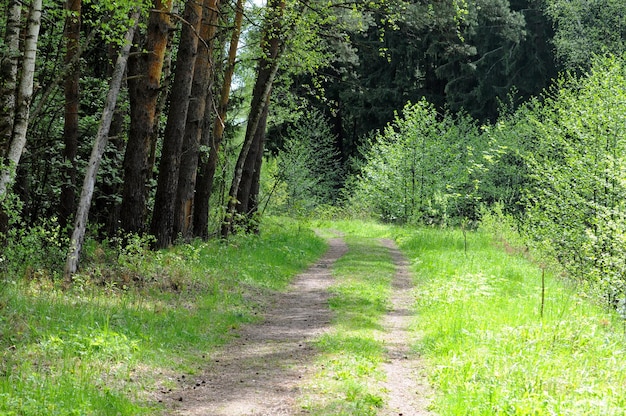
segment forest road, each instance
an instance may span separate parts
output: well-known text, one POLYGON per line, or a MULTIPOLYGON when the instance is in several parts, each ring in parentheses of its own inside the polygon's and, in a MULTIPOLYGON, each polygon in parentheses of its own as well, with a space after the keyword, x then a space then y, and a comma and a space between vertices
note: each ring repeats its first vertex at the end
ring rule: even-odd
MULTIPOLYGON (((303 382, 314 372, 315 350, 312 344, 317 337, 331 329, 332 313, 328 306, 329 288, 333 284, 332 265, 349 250, 340 236, 329 239, 329 249, 319 261, 297 277, 286 292, 275 296, 264 315, 264 322, 244 326, 235 338, 212 356, 210 365, 200 374, 181 381, 178 389, 163 397, 170 415, 184 416, 290 416, 307 414, 297 403, 303 382)), ((390 327, 383 337, 388 350, 388 359, 383 369, 388 373, 385 387, 388 392, 387 405, 380 414, 410 416, 427 415, 426 402, 418 397, 429 397, 425 381, 415 376, 419 371, 419 360, 408 352, 408 326, 411 285, 406 261, 391 240, 382 240, 381 244, 388 247, 397 269, 394 287, 393 306, 384 324, 390 327)))

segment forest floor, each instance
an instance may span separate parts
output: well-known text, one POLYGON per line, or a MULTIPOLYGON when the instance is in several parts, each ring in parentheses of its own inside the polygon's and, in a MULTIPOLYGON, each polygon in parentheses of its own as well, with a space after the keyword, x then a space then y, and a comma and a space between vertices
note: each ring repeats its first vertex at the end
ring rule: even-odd
MULTIPOLYGON (((333 282, 332 265, 347 252, 348 248, 340 235, 328 240, 329 249, 319 261, 295 279, 287 292, 275 295, 264 314, 264 321, 241 328, 236 338, 211 357, 211 364, 201 373, 178 381, 178 389, 162 396, 170 415, 261 416, 299 415, 310 414, 298 402, 304 385, 316 372, 314 340, 332 328, 332 313, 328 305, 329 289, 333 282)), ((384 407, 379 410, 378 415, 426 415, 431 392, 423 374, 419 357, 411 351, 408 327, 413 314, 410 309, 413 300, 410 294, 412 284, 407 261, 392 240, 381 240, 380 244, 388 249, 396 269, 390 308, 383 322, 386 359, 382 369, 387 375, 382 387, 387 393, 384 407)))

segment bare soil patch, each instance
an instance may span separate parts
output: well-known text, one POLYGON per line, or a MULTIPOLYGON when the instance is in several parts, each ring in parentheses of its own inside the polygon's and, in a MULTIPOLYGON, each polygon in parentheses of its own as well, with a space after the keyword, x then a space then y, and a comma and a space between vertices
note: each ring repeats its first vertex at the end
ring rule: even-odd
POLYGON ((387 380, 384 386, 388 393, 388 400, 386 405, 379 414, 386 416, 412 416, 431 415, 428 409, 432 392, 423 370, 419 356, 410 350, 410 346, 412 342, 409 326, 414 315, 411 308, 414 302, 412 291, 413 286, 408 261, 398 248, 393 240, 383 239, 380 244, 388 248, 396 267, 396 271, 393 283, 393 294, 391 298, 391 309, 383 323, 383 327, 388 331, 384 333, 384 340, 387 351, 387 360, 383 366, 387 376, 387 380))
POLYGON ((262 323, 246 326, 240 331, 239 336, 211 358, 211 365, 201 374, 191 380, 179 379, 180 386, 178 390, 163 395, 162 400, 167 403, 171 415, 193 415, 232 416, 241 415, 268 416, 295 415, 301 413, 296 405, 301 380, 307 375, 315 354, 311 342, 330 327, 331 313, 328 306, 328 288, 332 283, 331 268, 334 262, 347 251, 347 247, 341 238, 329 239, 329 248, 325 255, 313 266, 297 277, 288 291, 273 298, 262 323))

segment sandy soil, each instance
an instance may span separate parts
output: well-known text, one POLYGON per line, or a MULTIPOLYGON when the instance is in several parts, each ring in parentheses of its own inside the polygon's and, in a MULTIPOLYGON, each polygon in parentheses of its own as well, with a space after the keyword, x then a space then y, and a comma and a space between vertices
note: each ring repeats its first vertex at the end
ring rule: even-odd
POLYGON ((388 391, 388 398, 387 405, 379 414, 387 416, 418 416, 431 414, 427 409, 432 393, 419 358, 415 353, 410 350, 410 346, 413 340, 409 328, 414 313, 410 310, 414 300, 411 292, 412 284, 408 261, 398 249, 393 240, 381 240, 381 244, 388 248, 396 266, 396 271, 393 283, 394 292, 391 298, 391 309, 384 321, 383 326, 387 331, 384 336, 384 340, 387 351, 387 360, 383 367, 387 375, 387 380, 384 386, 388 391))
MULTIPOLYGON (((200 375, 179 379, 180 389, 162 394, 161 400, 166 403, 171 415, 237 416, 286 416, 307 414, 295 404, 300 394, 300 384, 311 374, 315 353, 311 342, 330 327, 331 314, 327 302, 329 297, 328 288, 333 282, 331 271, 334 262, 347 252, 347 247, 340 237, 329 240, 329 250, 316 264, 297 277, 287 292, 274 298, 265 314, 265 320, 259 324, 245 326, 238 337, 211 358, 211 364, 200 375)), ((385 386, 389 393, 388 407, 381 410, 381 415, 426 415, 429 392, 424 378, 420 374, 419 358, 410 352, 408 347, 409 337, 407 330, 410 318, 411 285, 407 262, 391 240, 383 240, 382 244, 388 248, 397 266, 392 309, 384 323, 389 330, 384 337, 388 350, 389 361, 384 365, 389 378, 385 386)))

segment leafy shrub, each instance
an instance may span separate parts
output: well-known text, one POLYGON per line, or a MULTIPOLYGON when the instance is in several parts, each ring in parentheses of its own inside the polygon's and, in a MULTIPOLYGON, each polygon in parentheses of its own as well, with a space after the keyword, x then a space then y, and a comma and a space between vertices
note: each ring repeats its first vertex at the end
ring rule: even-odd
POLYGON ((365 162, 359 174, 351 182, 356 186, 351 196, 350 205, 363 207, 385 221, 410 222, 437 224, 461 223, 463 219, 474 220, 478 218, 481 199, 481 184, 489 163, 494 159, 489 153, 489 143, 484 141, 476 124, 470 117, 463 115, 445 115, 442 120, 432 105, 423 100, 406 106, 401 117, 397 116, 394 122, 368 144, 368 149, 364 152, 365 162))
POLYGON ((582 79, 565 78, 560 81, 558 89, 552 92, 543 105, 526 114, 523 122, 532 127, 536 137, 527 144, 526 158, 531 174, 532 185, 528 190, 527 200, 526 233, 532 240, 546 248, 566 269, 571 276, 601 284, 613 300, 617 296, 624 298, 626 286, 626 208, 626 125, 623 118, 626 113, 626 69, 621 61, 611 58, 597 62, 590 73, 582 79))
POLYGON ((8 227, 5 235, 0 235, 0 277, 5 279, 16 280, 20 278, 57 278, 63 268, 68 240, 60 228, 56 218, 42 220, 38 223, 29 227, 20 218, 21 202, 10 195, 2 203, 1 210, 7 213, 8 227))

